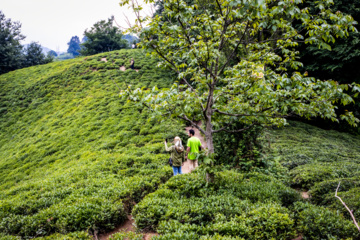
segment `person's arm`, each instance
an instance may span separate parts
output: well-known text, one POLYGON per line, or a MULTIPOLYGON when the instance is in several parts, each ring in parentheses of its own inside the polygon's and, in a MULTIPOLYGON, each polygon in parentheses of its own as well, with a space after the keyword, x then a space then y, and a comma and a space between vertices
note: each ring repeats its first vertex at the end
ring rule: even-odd
POLYGON ((167 143, 168 142, 164 141, 165 147, 166 152, 167 151, 171 151, 171 147, 167 147, 167 143))

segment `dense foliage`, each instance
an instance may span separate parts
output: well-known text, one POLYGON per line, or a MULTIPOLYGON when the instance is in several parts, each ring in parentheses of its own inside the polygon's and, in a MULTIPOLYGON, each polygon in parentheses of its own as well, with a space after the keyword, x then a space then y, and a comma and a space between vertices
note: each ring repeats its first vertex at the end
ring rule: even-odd
MULTIPOLYGON (((214 136, 215 159, 218 165, 226 165, 228 166, 242 169, 244 171, 248 171, 255 167, 263 167, 264 163, 261 158, 262 146, 260 139, 260 137, 263 131, 262 127, 258 126, 255 126, 250 129, 244 132, 237 133, 233 133, 221 132, 214 136)), ((240 128, 247 127, 245 126, 238 126, 242 124, 237 123, 229 129, 235 130, 240 128)))
POLYGON ((134 204, 138 202, 148 193, 153 191, 171 176, 172 172, 166 164, 167 154, 163 154, 163 138, 182 132, 182 126, 168 121, 162 124, 150 119, 147 113, 133 104, 121 101, 118 95, 119 89, 131 83, 139 87, 168 86, 172 83, 171 75, 163 71, 153 70, 157 60, 147 58, 138 50, 124 50, 115 52, 53 63, 14 71, 0 76, 0 232, 28 238, 48 235, 56 232, 63 234, 76 231, 105 231, 113 228, 124 220, 134 204), (119 66, 129 67, 130 58, 137 59, 138 72, 132 70, 120 71, 119 66), (100 61, 106 57, 108 62, 100 61))
POLYGON ((148 195, 134 208, 133 214, 138 228, 156 230, 162 235, 152 238, 157 240, 184 239, 293 239, 300 234, 306 239, 357 239, 360 235, 352 222, 335 212, 328 209, 300 203, 300 197, 298 193, 272 177, 261 174, 241 174, 230 171, 225 171, 216 175, 214 183, 209 186, 200 174, 182 175, 172 178, 155 192, 148 195))
POLYGON ((121 31, 117 26, 113 26, 114 18, 113 16, 106 21, 102 20, 96 23, 92 26, 90 30, 85 30, 84 35, 84 39, 86 36, 86 40, 81 45, 81 50, 79 51, 81 55, 85 56, 105 52, 117 50, 125 48, 128 48, 129 44, 127 40, 123 39, 123 35, 121 31))
MULTIPOLYGON (((343 84, 350 84, 353 82, 360 83, 360 75, 358 70, 358 66, 360 61, 360 34, 357 30, 356 32, 350 32, 348 37, 343 39, 337 39, 335 43, 330 43, 331 49, 320 49, 311 45, 303 44, 300 45, 299 50, 301 54, 301 60, 304 64, 304 67, 300 70, 304 72, 306 71, 312 76, 322 79, 331 79, 343 84)), ((360 1, 356 0, 336 0, 331 7, 335 13, 335 11, 340 11, 344 13, 352 15, 355 21, 360 22, 360 1)), ((310 123, 319 127, 327 129, 333 129, 359 134, 359 128, 353 128, 344 121, 339 124, 317 118, 310 121, 310 123)), ((360 105, 357 97, 357 101, 349 106, 343 106, 339 103, 337 112, 341 113, 345 111, 352 111, 359 119, 360 115, 360 105)), ((313 7, 314 3, 313 1, 306 1, 304 6, 311 8, 313 7)), ((355 26, 359 29, 358 25, 355 26)))
MULTIPOLYGON (((358 72, 358 64, 360 61, 360 32, 350 32, 348 37, 344 39, 339 39, 334 43, 330 44, 332 50, 324 49, 319 49, 315 47, 307 45, 301 45, 301 59, 304 63, 305 66, 304 71, 308 71, 312 75, 318 78, 325 79, 333 79, 342 83, 350 83, 355 82, 360 83, 360 76, 358 72)), ((360 2, 356 0, 338 0, 333 2, 332 8, 334 12, 339 11, 351 15, 355 21, 360 22, 360 2)), ((306 5, 311 8, 314 6, 314 2, 305 2, 306 5)))

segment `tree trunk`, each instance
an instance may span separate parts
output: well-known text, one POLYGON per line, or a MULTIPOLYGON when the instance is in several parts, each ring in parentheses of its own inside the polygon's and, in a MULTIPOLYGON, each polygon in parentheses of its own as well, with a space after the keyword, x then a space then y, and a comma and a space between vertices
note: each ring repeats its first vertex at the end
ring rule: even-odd
MULTIPOLYGON (((205 122, 206 129, 205 130, 205 134, 207 145, 208 150, 208 154, 212 155, 214 153, 213 134, 213 133, 212 117, 213 111, 212 113, 213 95, 213 91, 211 88, 210 93, 209 100, 209 104, 206 111, 205 122)), ((214 182, 215 175, 212 171, 207 171, 209 170, 214 167, 214 164, 212 162, 211 165, 207 166, 209 168, 208 169, 206 172, 206 180, 209 184, 210 183, 214 182)))
POLYGON ((209 183, 213 183, 215 178, 215 174, 214 173, 210 173, 206 172, 206 181, 209 183))

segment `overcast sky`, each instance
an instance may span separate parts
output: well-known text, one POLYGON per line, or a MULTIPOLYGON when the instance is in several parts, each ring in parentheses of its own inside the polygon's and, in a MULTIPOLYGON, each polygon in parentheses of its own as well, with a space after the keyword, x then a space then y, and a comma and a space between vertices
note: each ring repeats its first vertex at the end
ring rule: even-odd
POLYGON ((0 0, 0 10, 4 13, 6 18, 11 18, 12 21, 17 21, 22 24, 21 33, 27 37, 23 43, 37 42, 43 46, 56 51, 66 51, 68 47, 67 43, 70 41, 71 37, 76 35, 82 40, 85 29, 89 29, 97 22, 101 20, 105 20, 114 15, 116 22, 123 27, 127 27, 124 15, 125 14, 131 17, 131 11, 126 7, 119 7, 120 0, 59 0, 0 0))

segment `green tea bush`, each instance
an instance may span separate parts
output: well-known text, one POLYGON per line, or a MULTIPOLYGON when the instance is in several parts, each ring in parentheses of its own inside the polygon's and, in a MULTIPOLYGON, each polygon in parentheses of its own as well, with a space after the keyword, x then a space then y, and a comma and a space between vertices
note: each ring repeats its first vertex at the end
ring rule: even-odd
POLYGON ((295 204, 295 217, 298 230, 302 233, 303 239, 342 239, 360 239, 360 234, 354 224, 350 221, 345 219, 342 215, 335 211, 332 211, 324 207, 320 207, 312 205, 308 203, 303 203, 299 202, 295 204))
POLYGON ((118 232, 120 233, 116 233, 110 236, 109 240, 143 240, 143 235, 141 234, 137 234, 133 232, 118 232))
POLYGON ((356 188, 360 187, 360 180, 359 176, 354 178, 342 178, 320 182, 316 184, 311 188, 310 192, 311 198, 311 202, 320 205, 328 205, 329 203, 329 199, 334 198, 335 193, 340 181, 340 186, 338 192, 344 192, 348 191, 353 188, 356 188))
POLYGON ((347 210, 343 205, 338 198, 335 197, 335 192, 340 181, 341 183, 338 192, 338 196, 342 199, 351 210, 356 219, 360 218, 360 178, 351 178, 349 179, 338 179, 330 181, 325 181, 315 185, 311 191, 311 201, 319 205, 326 206, 337 211, 342 213, 347 219, 351 220, 351 216, 347 210))
MULTIPOLYGON (((353 188, 348 191, 344 192, 339 192, 338 195, 346 204, 351 210, 356 219, 360 219, 360 187, 355 187, 357 188, 353 188)), ((330 203, 329 206, 334 209, 335 209, 340 212, 347 218, 351 221, 351 216, 347 210, 340 201, 339 199, 335 198, 334 199, 330 198, 330 195, 328 195, 326 200, 330 203)))
POLYGON ((269 154, 278 158, 283 165, 291 169, 301 165, 324 162, 325 163, 346 161, 360 163, 360 140, 356 136, 331 130, 324 130, 301 122, 289 121, 287 127, 277 130, 271 130, 271 133, 266 140, 271 147, 271 152, 269 154))
POLYGON ((49 236, 43 237, 33 238, 36 240, 76 240, 91 240, 94 238, 86 232, 73 232, 65 235, 61 234, 54 234, 49 236))
POLYGON ((350 162, 342 161, 344 162, 330 163, 326 164, 322 163, 315 163, 303 165, 296 168, 290 171, 291 182, 292 186, 301 188, 310 189, 316 183, 321 182, 325 180, 337 179, 338 178, 347 178, 356 176, 360 176, 360 164, 350 162))
POLYGON ((285 186, 272 177, 260 174, 242 174, 229 171, 216 174, 215 183, 208 186, 202 174, 195 174, 179 175, 172 178, 153 193, 149 194, 138 204, 133 208, 133 216, 138 229, 157 230, 161 235, 155 239, 199 239, 205 236, 211 237, 220 235, 224 237, 239 237, 247 239, 288 239, 296 236, 294 221, 291 216, 291 212, 280 204, 289 205, 300 199, 298 194, 285 186))
POLYGON ((125 88, 128 84, 135 83, 147 88, 152 84, 170 86, 174 80, 170 73, 156 68, 156 72, 161 75, 161 79, 153 77, 156 59, 147 58, 141 50, 122 50, 83 58, 78 58, 14 71, 0 76, 0 102, 1 106, 0 129, 0 232, 25 238, 32 238, 36 236, 47 236, 53 233, 66 234, 70 232, 87 230, 94 231, 108 231, 123 221, 134 205, 149 193, 154 191, 172 176, 172 169, 166 165, 169 154, 164 153, 163 139, 169 134, 174 136, 183 131, 183 125, 172 122, 161 123, 151 119, 148 113, 135 105, 121 100, 118 95, 119 88, 125 88), (134 71, 120 72, 118 62, 130 63, 130 58, 141 59, 140 63, 149 67, 140 74, 134 71), (140 82, 141 77, 147 77, 152 82, 140 82), (102 57, 107 58, 108 62, 100 61, 102 57))

